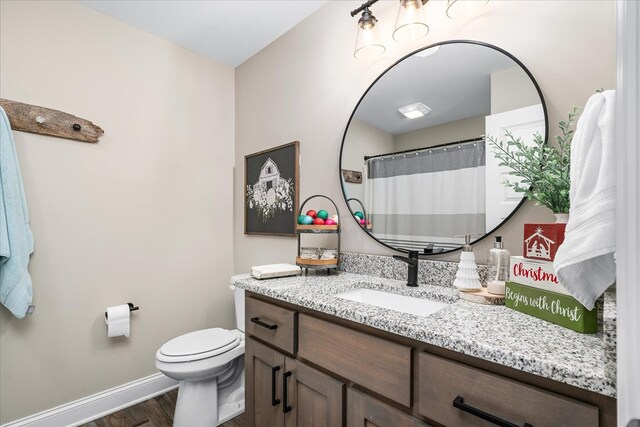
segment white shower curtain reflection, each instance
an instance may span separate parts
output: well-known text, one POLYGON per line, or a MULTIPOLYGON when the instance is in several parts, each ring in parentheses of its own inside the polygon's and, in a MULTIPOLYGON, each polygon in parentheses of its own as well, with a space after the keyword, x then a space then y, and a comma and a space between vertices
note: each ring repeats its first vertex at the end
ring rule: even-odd
POLYGON ((452 237, 463 234, 480 235, 485 233, 485 141, 476 142, 374 158, 367 160, 367 172, 365 182, 365 205, 370 217, 375 237, 388 244, 420 250, 430 243, 436 243, 441 247, 451 243, 458 247, 462 239, 452 237))

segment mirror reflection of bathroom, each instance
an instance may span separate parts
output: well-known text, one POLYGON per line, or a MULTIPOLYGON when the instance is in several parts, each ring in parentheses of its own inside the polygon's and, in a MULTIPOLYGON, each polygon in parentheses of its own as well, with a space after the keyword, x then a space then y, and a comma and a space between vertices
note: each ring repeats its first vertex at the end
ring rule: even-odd
POLYGON ((487 135, 501 141, 506 132, 531 144, 535 132, 544 137, 546 129, 546 114, 543 101, 534 81, 514 58, 498 49, 486 45, 466 42, 455 42, 437 45, 414 53, 394 66, 371 86, 358 105, 344 135, 342 156, 343 188, 352 213, 367 212, 367 231, 380 242, 392 247, 408 250, 443 252, 457 249, 465 242, 460 235, 470 234, 476 238, 488 234, 506 220, 522 201, 522 195, 503 185, 505 180, 514 180, 506 168, 500 166, 487 135), (360 180, 352 179, 356 171, 362 176, 360 180))

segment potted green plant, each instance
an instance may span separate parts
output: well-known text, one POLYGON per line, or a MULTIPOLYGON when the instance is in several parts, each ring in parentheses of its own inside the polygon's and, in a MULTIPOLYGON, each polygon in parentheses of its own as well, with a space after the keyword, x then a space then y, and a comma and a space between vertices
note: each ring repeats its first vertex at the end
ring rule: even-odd
POLYGON ((493 135, 487 138, 500 165, 510 169, 509 175, 517 176, 522 179, 518 182, 505 181, 503 185, 513 188, 517 193, 522 193, 529 199, 550 209, 556 216, 558 222, 566 222, 569 213, 570 165, 571 142, 574 134, 573 127, 578 108, 574 107, 568 115, 568 120, 559 122, 559 127, 561 134, 556 136, 557 147, 547 143, 539 133, 534 133, 533 144, 527 144, 520 138, 515 138, 511 132, 505 132, 506 139, 498 141, 493 135))

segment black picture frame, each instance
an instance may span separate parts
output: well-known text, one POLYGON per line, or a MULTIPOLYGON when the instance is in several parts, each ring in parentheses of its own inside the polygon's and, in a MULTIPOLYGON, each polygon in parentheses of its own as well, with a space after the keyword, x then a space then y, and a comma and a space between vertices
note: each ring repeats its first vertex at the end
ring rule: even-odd
POLYGON ((296 216, 299 204, 299 141, 292 142, 245 156, 244 205, 244 234, 251 234, 296 237, 296 216))

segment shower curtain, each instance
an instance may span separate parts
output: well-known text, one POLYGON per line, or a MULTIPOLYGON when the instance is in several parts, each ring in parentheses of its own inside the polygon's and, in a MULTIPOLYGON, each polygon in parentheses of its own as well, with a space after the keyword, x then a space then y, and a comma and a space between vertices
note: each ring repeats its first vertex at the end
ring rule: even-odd
POLYGON ((485 141, 477 142, 392 155, 370 159, 366 161, 365 204, 373 227, 372 232, 377 238, 390 245, 420 250, 430 243, 437 243, 439 247, 458 247, 463 240, 452 236, 467 234, 476 235, 485 235, 485 141))

